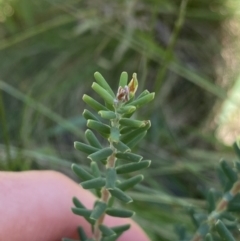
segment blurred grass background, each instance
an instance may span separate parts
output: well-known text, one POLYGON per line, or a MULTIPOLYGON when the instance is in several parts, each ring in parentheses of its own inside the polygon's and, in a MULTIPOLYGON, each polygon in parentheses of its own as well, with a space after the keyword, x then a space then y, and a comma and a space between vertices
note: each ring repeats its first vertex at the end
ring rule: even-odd
POLYGON ((85 122, 81 114, 85 106, 81 99, 83 93, 94 95, 90 89, 94 71, 100 71, 116 90, 121 71, 126 71, 130 74, 137 72, 140 83, 140 91, 146 88, 157 93, 154 104, 138 113, 139 118, 150 118, 153 126, 147 137, 138 147, 138 152, 152 160, 152 167, 145 172, 145 182, 130 193, 136 201, 130 206, 137 211, 136 220, 148 233, 153 240, 179 240, 174 230, 181 230, 184 223, 190 235, 194 228, 186 212, 190 205, 204 209, 206 208, 204 200, 208 187, 219 187, 215 172, 220 158, 224 157, 230 161, 236 159, 230 145, 239 134, 239 79, 240 2, 233 0, 139 0, 119 1, 97 0, 45 0, 41 1, 25 0, 0 0, 0 164, 1 170, 19 171, 33 169, 54 169, 71 176, 70 166, 72 162, 88 165, 86 158, 73 149, 73 140, 84 140, 85 122))

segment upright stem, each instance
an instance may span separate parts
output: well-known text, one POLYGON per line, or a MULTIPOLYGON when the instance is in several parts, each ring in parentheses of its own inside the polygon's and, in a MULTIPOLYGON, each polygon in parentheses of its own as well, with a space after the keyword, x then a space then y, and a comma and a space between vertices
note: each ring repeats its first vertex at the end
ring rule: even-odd
MULTIPOLYGON (((235 182, 230 190, 224 194, 222 198, 218 203, 217 207, 210 213, 207 219, 207 223, 206 221, 200 225, 204 224, 203 225, 207 224, 209 226, 209 230, 213 227, 221 213, 223 213, 227 208, 230 201, 239 193, 240 193, 240 180, 239 180, 235 182)), ((191 241, 201 241, 206 236, 207 232, 203 234, 202 234, 197 231, 194 235, 191 241)))
MULTIPOLYGON (((99 226, 103 223, 105 217, 105 213, 103 213, 98 220, 97 219, 94 228, 94 237, 96 241, 100 241, 102 236, 99 226)), ((115 166, 116 157, 115 157, 117 150, 113 145, 113 143, 111 139, 109 139, 109 144, 113 151, 112 155, 108 157, 106 166, 106 170, 108 168, 114 168, 115 166)), ((105 188, 107 187, 103 187, 101 191, 101 201, 107 204, 111 196, 110 192, 105 188)), ((111 126, 114 127, 119 128, 119 120, 121 117, 122 116, 117 113, 118 105, 118 103, 116 103, 115 108, 115 113, 117 117, 111 121, 111 126)))
MULTIPOLYGON (((103 222, 105 217, 105 213, 103 213, 98 220, 97 219, 94 227, 94 239, 95 237, 96 241, 100 241, 102 234, 101 236, 101 231, 100 231, 99 227, 103 222)), ((110 199, 110 194, 108 190, 104 187, 103 187, 101 191, 101 201, 107 203, 108 203, 109 197, 110 199)))

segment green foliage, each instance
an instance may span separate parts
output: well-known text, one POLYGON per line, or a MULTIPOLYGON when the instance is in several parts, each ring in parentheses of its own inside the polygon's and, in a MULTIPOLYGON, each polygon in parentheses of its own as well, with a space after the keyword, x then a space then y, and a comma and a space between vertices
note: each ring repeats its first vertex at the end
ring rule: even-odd
MULTIPOLYGON (((129 80, 126 72, 122 73, 120 79, 116 79, 123 69, 131 73, 137 70, 139 77, 139 92, 143 91, 138 98, 150 93, 145 88, 157 92, 155 102, 137 111, 130 103, 117 111, 121 114, 134 114, 134 118, 151 120, 152 126, 145 138, 134 150, 146 159, 153 160, 151 167, 144 171, 144 186, 140 184, 127 193, 135 200, 130 207, 139 215, 135 219, 153 240, 173 241, 177 239, 173 229, 175 223, 184 223, 188 231, 193 231, 193 225, 185 214, 185 209, 190 205, 207 212, 203 201, 207 194, 206 190, 211 186, 219 190, 214 171, 220 158, 224 157, 228 160, 235 160, 231 149, 216 138, 214 134, 217 124, 209 131, 209 122, 216 118, 213 107, 216 100, 221 104, 222 99, 226 97, 227 88, 232 85, 235 77, 234 66, 226 68, 223 56, 230 56, 233 64, 238 51, 234 51, 233 34, 239 33, 230 27, 236 25, 232 22, 233 10, 240 10, 237 1, 219 0, 204 0, 186 1, 170 0, 110 1, 96 0, 70 1, 35 1, 25 0, 18 1, 4 0, 0 4, 0 35, 0 85, 3 107, 0 111, 0 166, 1 170, 20 171, 34 169, 54 169, 71 175, 69 169, 73 160, 83 169, 96 178, 102 172, 102 164, 97 168, 91 162, 91 169, 87 168, 90 161, 80 152, 72 152, 73 139, 97 149, 105 147, 102 137, 93 131, 101 146, 84 133, 85 119, 106 122, 95 112, 99 110, 108 111, 104 104, 97 104, 82 116, 78 113, 86 106, 80 99, 84 93, 96 100, 96 93, 91 92, 89 80, 96 69, 108 79, 109 85, 116 89, 118 81, 123 88, 129 80), (10 7, 11 12, 4 11, 10 7), (153 89, 160 86, 159 90, 153 89)), ((120 142, 112 144, 119 150, 129 154, 131 143, 120 142)), ((121 176, 121 184, 132 177, 134 172, 121 176)), ((126 126, 120 129, 120 134, 128 134, 131 127, 126 126)), ((235 203, 230 207, 233 212, 239 209, 239 203, 235 203)), ((119 165, 127 164, 128 159, 118 159, 119 165)), ((232 183, 226 181, 224 190, 228 190, 232 183)), ((218 200, 220 191, 215 191, 214 200, 218 200)), ((117 134, 111 130, 112 138, 118 139, 117 134)), ((238 22, 238 14, 234 20, 238 22)), ((133 146, 138 140, 133 140, 133 146)), ((239 238, 236 232, 234 237, 239 238)))
MULTIPOLYGON (((119 209, 113 208, 110 200, 115 198, 124 203, 129 203, 133 201, 131 197, 125 193, 126 190, 135 186, 143 180, 143 175, 136 175, 124 181, 120 181, 117 174, 122 174, 135 172, 146 168, 150 165, 151 161, 147 160, 142 160, 142 156, 132 152, 132 147, 136 145, 142 138, 150 127, 150 121, 142 121, 125 117, 129 112, 129 108, 127 108, 130 102, 131 108, 130 113, 153 100, 155 94, 148 92, 140 97, 135 98, 135 94, 138 84, 135 73, 130 83, 126 85, 127 74, 123 72, 120 78, 120 84, 115 96, 111 88, 100 73, 96 72, 94 76, 99 85, 95 83, 91 86, 105 102, 105 108, 102 104, 88 96, 84 95, 83 99, 87 104, 98 112, 100 119, 86 109, 82 115, 87 119, 87 127, 101 134, 108 142, 109 147, 104 147, 100 142, 96 136, 90 129, 86 130, 85 135, 89 145, 81 142, 75 142, 74 147, 78 150, 87 154, 91 162, 90 167, 91 173, 85 170, 81 167, 75 164, 72 165, 72 169, 76 175, 80 178, 82 187, 86 189, 94 189, 98 192, 100 197, 95 203, 93 210, 88 210, 74 197, 73 202, 76 207, 72 208, 73 213, 84 217, 91 225, 95 222, 92 238, 97 241, 112 240, 116 240, 123 231, 125 231, 125 227, 119 231, 118 235, 110 228, 103 225, 103 222, 105 214, 116 217, 125 218, 133 216, 134 212, 124 209, 119 209), (121 130, 127 126, 128 130, 125 134, 120 134, 121 130), (105 165, 104 171, 101 175, 99 166, 105 165), (127 164, 118 164, 120 160, 124 160, 127 164)), ((84 235, 81 230, 80 235, 85 239, 84 235)))
MULTIPOLYGON (((235 241, 233 234, 234 233, 238 232, 238 225, 237 216, 240 211, 240 207, 237 205, 239 201, 240 187, 239 171, 236 167, 240 161, 236 161, 236 165, 232 167, 225 161, 221 159, 220 164, 221 171, 225 176, 225 181, 223 184, 223 189, 224 193, 218 198, 214 189, 210 189, 207 196, 208 208, 208 215, 204 212, 200 212, 194 209, 191 209, 190 214, 193 222, 197 229, 197 230, 193 237, 190 240, 187 236, 185 231, 184 236, 181 240, 199 241, 202 240, 210 241, 214 240, 229 241, 235 241), (228 187, 226 190, 226 186, 228 187)), ((237 155, 240 149, 238 145, 234 142, 234 148, 237 155)))

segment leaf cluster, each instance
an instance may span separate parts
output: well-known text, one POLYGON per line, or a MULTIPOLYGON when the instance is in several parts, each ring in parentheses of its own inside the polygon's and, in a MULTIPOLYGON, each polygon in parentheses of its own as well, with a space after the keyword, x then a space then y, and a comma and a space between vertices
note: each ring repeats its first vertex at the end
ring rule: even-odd
POLYGON ((207 241, 235 241, 234 233, 239 232, 239 223, 237 215, 240 211, 240 204, 239 206, 240 198, 240 181, 239 176, 240 168, 240 150, 239 146, 236 141, 233 146, 238 157, 239 161, 235 162, 233 167, 225 160, 220 160, 219 176, 223 191, 218 191, 212 188, 208 192, 206 199, 207 199, 208 209, 208 213, 199 211, 194 208, 189 208, 188 212, 191 218, 192 222, 197 230, 193 237, 190 239, 185 229, 177 229, 181 241, 198 241, 202 240, 207 241))
MULTIPOLYGON (((131 118, 136 110, 153 100, 155 94, 145 90, 139 96, 135 98, 138 82, 135 74, 128 85, 128 76, 126 72, 123 72, 120 77, 118 90, 115 95, 114 92, 100 73, 96 72, 94 75, 96 81, 92 85, 92 89, 103 99, 104 103, 102 103, 85 94, 83 96, 83 100, 92 110, 84 110, 83 115, 87 122, 88 129, 84 132, 87 143, 79 142, 74 142, 74 147, 79 151, 85 153, 90 161, 90 170, 86 170, 78 164, 72 164, 72 170, 81 180, 81 186, 85 189, 91 189, 95 190, 99 198, 95 203, 93 209, 87 209, 75 196, 73 199, 74 206, 72 212, 85 218, 92 227, 93 236, 92 239, 88 239, 82 228, 79 228, 79 235, 82 241, 88 241, 92 240, 111 241, 116 240, 125 231, 131 227, 127 225, 109 228, 102 223, 105 215, 121 218, 130 218, 135 212, 125 209, 112 207, 114 198, 124 203, 129 203, 133 201, 132 198, 124 192, 133 187, 144 179, 142 174, 135 175, 131 174, 131 177, 123 181, 119 179, 118 175, 133 173, 148 167, 152 161, 142 159, 144 158, 131 150, 143 139, 151 125, 150 120, 136 120, 131 118), (103 145, 101 139, 107 140, 108 146, 103 145)), ((63 239, 66 241, 70 239, 63 239)))

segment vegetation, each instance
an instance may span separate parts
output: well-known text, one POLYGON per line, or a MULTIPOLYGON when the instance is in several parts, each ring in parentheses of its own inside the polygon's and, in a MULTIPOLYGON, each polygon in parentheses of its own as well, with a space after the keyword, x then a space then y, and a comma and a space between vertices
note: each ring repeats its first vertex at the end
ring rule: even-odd
POLYGON ((221 158, 237 162, 231 146, 225 146, 223 141, 216 138, 217 124, 216 119, 227 96, 228 91, 237 79, 238 57, 234 40, 238 31, 234 27, 239 20, 234 11, 239 9, 239 5, 236 1, 226 0, 216 1, 212 0, 178 1, 168 0, 134 1, 109 1, 79 0, 65 1, 47 0, 38 2, 29 0, 1 0, 0 5, 0 82, 0 166, 2 170, 55 169, 75 178, 71 171, 71 162, 77 163, 84 168, 88 167, 89 161, 80 153, 73 150, 73 141, 85 142, 85 118, 80 115, 85 106, 80 99, 84 93, 97 99, 97 94, 91 91, 92 74, 98 70, 109 81, 109 85, 116 91, 118 86, 116 80, 123 70, 129 73, 136 72, 139 78, 138 92, 148 89, 156 93, 154 102, 138 111, 133 118, 151 120, 152 126, 145 138, 133 151, 153 161, 151 167, 140 172, 146 177, 143 182, 127 193, 135 201, 128 207, 138 214, 133 218, 146 230, 152 240, 178 240, 177 234, 185 225, 189 239, 197 231, 188 215, 190 205, 197 213, 208 212, 205 200, 211 187, 221 191, 217 178, 218 162, 221 158), (173 212, 179 215, 168 215, 173 212), (147 204, 148 210, 143 208, 147 204))
MULTIPOLYGON (((90 168, 91 172, 87 171, 79 165, 73 164, 72 168, 76 175, 82 179, 81 185, 85 189, 94 189, 99 199, 96 201, 92 210, 87 209, 75 196, 73 202, 75 206, 72 210, 76 215, 82 216, 89 222, 92 227, 92 238, 88 239, 83 229, 80 226, 79 231, 80 240, 85 241, 95 240, 98 241, 115 241, 125 231, 129 229, 130 225, 126 225, 110 228, 103 224, 106 214, 114 217, 125 218, 133 217, 134 212, 124 209, 120 209, 113 206, 115 198, 122 202, 127 204, 133 201, 131 197, 124 192, 133 187, 143 180, 143 175, 133 175, 125 180, 121 180, 118 175, 133 173, 148 167, 152 161, 148 160, 142 160, 143 156, 135 154, 131 151, 145 136, 151 125, 150 120, 135 120, 131 118, 135 111, 154 99, 154 94, 146 90, 141 93, 136 99, 135 94, 138 87, 138 80, 135 72, 132 79, 128 85, 128 74, 124 71, 121 75, 118 90, 116 94, 114 92, 101 74, 97 72, 93 75, 97 81, 92 84, 92 88, 104 101, 106 105, 103 105, 91 97, 85 94, 83 96, 83 101, 89 106, 97 112, 100 116, 97 116, 88 110, 84 110, 83 115, 87 122, 87 127, 91 129, 86 130, 85 134, 88 144, 80 142, 74 142, 75 149, 87 154, 91 161, 90 168), (99 138, 90 130, 92 129, 109 142, 107 147, 103 144, 99 142, 99 138), (105 166, 101 175, 101 170, 102 166, 105 166)), ((69 241, 68 238, 63 240, 69 241)))

